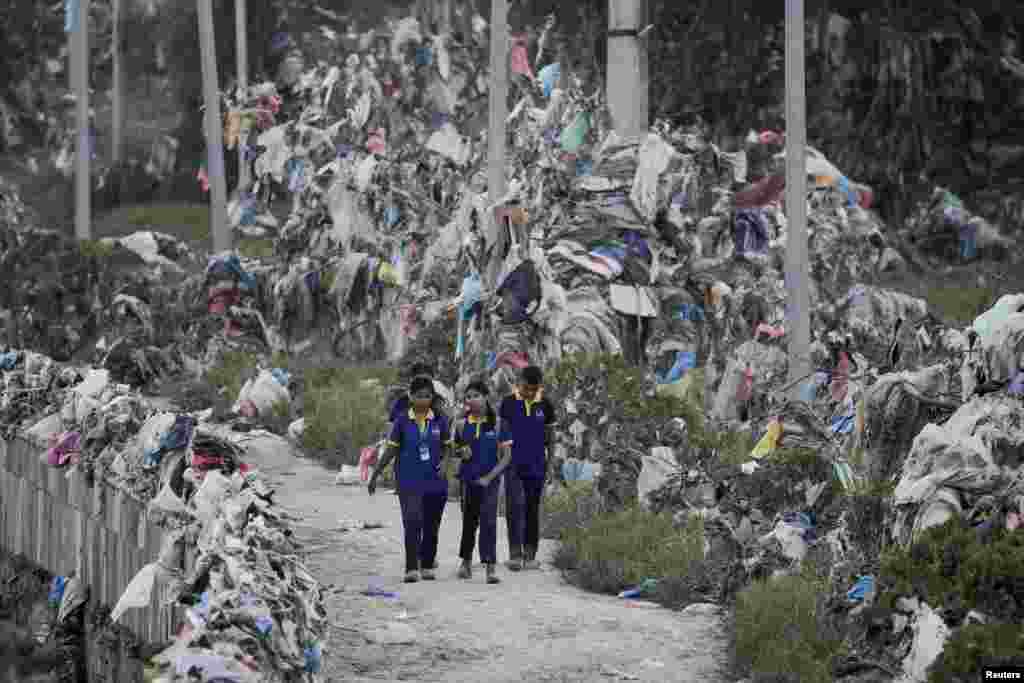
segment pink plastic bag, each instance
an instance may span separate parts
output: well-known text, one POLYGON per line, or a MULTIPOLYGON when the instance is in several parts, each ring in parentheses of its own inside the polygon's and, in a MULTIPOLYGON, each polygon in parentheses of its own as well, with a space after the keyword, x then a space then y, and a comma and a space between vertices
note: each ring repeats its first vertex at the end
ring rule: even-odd
POLYGON ((377 448, 373 446, 369 446, 362 449, 359 462, 360 474, 360 479, 364 482, 368 482, 370 474, 369 471, 370 467, 376 465, 378 460, 377 448))

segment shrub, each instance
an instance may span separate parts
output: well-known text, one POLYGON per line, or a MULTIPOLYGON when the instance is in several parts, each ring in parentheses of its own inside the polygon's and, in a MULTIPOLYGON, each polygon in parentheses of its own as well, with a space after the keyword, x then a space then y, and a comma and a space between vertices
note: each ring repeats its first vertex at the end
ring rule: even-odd
POLYGON ((733 619, 733 644, 736 663, 742 670, 755 674, 755 680, 797 680, 803 683, 829 683, 831 679, 832 660, 842 653, 842 636, 829 625, 823 602, 829 592, 826 580, 806 569, 799 574, 756 581, 737 594, 733 619))
POLYGON ((255 374, 258 359, 254 354, 240 351, 227 351, 220 356, 216 365, 208 369, 206 373, 206 381, 219 392, 223 391, 223 397, 233 403, 237 398, 240 391, 246 380, 255 374))
POLYGON ((189 242, 208 244, 212 238, 210 226, 210 207, 201 204, 163 203, 129 207, 123 210, 124 221, 134 230, 153 230, 166 233, 189 242))
POLYGON ((952 286, 948 287, 932 287, 927 290, 925 297, 929 306, 943 320, 954 323, 969 324, 979 315, 985 312, 997 299, 996 290, 986 287, 971 287, 952 286))
POLYGON ((384 388, 395 379, 392 369, 362 368, 317 368, 306 371, 303 384, 303 414, 305 418, 305 430, 303 436, 303 446, 335 467, 345 464, 357 465, 360 449, 377 441, 386 426, 386 400, 384 388), (361 384, 366 380, 377 380, 379 388, 369 389, 361 384))
POLYGON ((601 511, 600 497, 593 482, 569 482, 564 486, 559 488, 553 493, 546 496, 542 508, 542 527, 541 532, 543 538, 560 540, 568 530, 585 528, 601 511))
POLYGON ((941 526, 926 530, 907 550, 897 549, 883 556, 881 574, 890 589, 886 597, 890 603, 900 596, 917 595, 931 605, 963 610, 963 605, 969 605, 996 619, 1017 622, 1024 620, 1024 604, 1018 598, 1024 594, 1024 534, 1006 531, 1002 525, 996 525, 987 538, 961 519, 954 519, 941 526))
POLYGON ((274 254, 274 244, 273 240, 264 238, 251 238, 247 239, 240 239, 238 242, 238 249, 239 253, 242 257, 264 259, 271 258, 274 254))
POLYGON ((929 683, 972 683, 983 679, 983 666, 1024 666, 1024 629, 1018 624, 970 624, 956 631, 946 643, 942 652, 929 671, 929 683))
POLYGON ((703 558, 703 524, 698 520, 690 520, 684 528, 677 528, 670 515, 650 512, 636 506, 612 513, 600 513, 584 526, 566 528, 562 535, 562 543, 554 563, 571 582, 587 590, 604 593, 614 593, 638 584, 645 578, 663 579, 671 577, 685 577, 693 565, 703 558))

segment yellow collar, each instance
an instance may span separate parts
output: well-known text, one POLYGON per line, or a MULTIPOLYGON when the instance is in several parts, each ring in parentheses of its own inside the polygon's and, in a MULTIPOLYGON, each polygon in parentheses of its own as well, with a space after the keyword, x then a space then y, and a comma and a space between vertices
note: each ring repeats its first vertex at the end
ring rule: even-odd
POLYGON ((527 400, 522 397, 518 387, 513 391, 516 399, 524 403, 526 416, 530 416, 532 411, 533 406, 540 402, 543 397, 544 387, 541 386, 533 400, 527 400))
POLYGON ((467 414, 466 418, 468 424, 475 425, 476 429, 476 437, 479 438, 481 433, 481 426, 485 421, 485 417, 469 414, 467 414))
POLYGON ((410 407, 408 414, 409 419, 417 424, 422 431, 425 427, 425 424, 435 419, 435 416, 432 409, 428 411, 424 419, 421 420, 416 414, 414 409, 410 407))

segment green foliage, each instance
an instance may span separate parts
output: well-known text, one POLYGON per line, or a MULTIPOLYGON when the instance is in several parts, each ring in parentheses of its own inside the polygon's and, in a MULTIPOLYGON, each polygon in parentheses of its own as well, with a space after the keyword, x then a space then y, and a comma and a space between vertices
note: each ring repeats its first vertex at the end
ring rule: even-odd
POLYGON ((99 240, 83 240, 78 243, 80 251, 83 257, 88 258, 104 259, 113 253, 113 246, 99 240))
POLYGON ((246 258, 261 259, 266 259, 271 258, 274 254, 274 241, 271 239, 260 238, 258 239, 241 239, 238 243, 238 251, 241 256, 246 258))
POLYGON ((993 305, 997 298, 997 293, 995 289, 987 287, 931 287, 927 291, 925 296, 930 309, 945 321, 962 325, 969 325, 980 315, 993 305))
POLYGON ((758 679, 787 676, 802 683, 831 683, 832 660, 842 652, 842 636, 829 626, 823 598, 830 591, 827 582, 807 567, 799 574, 757 581, 739 592, 736 599, 733 621, 733 641, 736 663, 745 671, 753 672, 758 679))
POLYGON ((217 364, 206 371, 206 381, 219 391, 223 389, 223 395, 230 401, 235 401, 246 380, 255 375, 255 371, 258 361, 258 357, 251 353, 236 351, 227 351, 220 357, 217 364))
POLYGON ((207 244, 211 241, 210 219, 210 208, 202 205, 169 203, 171 204, 157 204, 129 207, 123 210, 125 221, 136 230, 148 229, 163 232, 190 242, 207 244))
POLYGON ((542 537, 550 539, 561 539, 568 530, 585 528, 601 511, 601 499, 593 482, 580 481, 582 482, 568 482, 553 493, 546 496, 542 508, 542 537))
POLYGON ((639 584, 645 578, 685 577, 693 566, 703 558, 703 524, 698 520, 690 520, 684 528, 677 528, 670 515, 653 513, 636 506, 615 512, 598 514, 585 525, 565 528, 555 564, 574 583, 587 590, 604 593, 615 593, 625 588, 639 584))
POLYGON ((396 378, 391 368, 316 368, 305 372, 303 394, 303 414, 305 418, 303 446, 335 466, 343 464, 356 465, 360 449, 377 441, 386 426, 386 399, 384 388, 396 378))
POLYGON ((611 354, 573 354, 565 357, 549 374, 546 382, 556 402, 572 397, 579 387, 586 387, 586 391, 592 395, 605 396, 614 420, 664 419, 687 416, 697 412, 697 396, 688 396, 682 400, 676 397, 647 395, 643 374, 639 369, 629 365, 621 355, 611 354))
POLYGON ((891 604, 897 597, 917 595, 931 605, 952 607, 967 605, 998 619, 1021 621, 1024 617, 1024 607, 1011 596, 1021 595, 1024 588, 1024 533, 1008 532, 1000 526, 993 529, 990 537, 985 538, 961 519, 954 519, 941 526, 926 530, 907 550, 895 550, 883 556, 881 574, 890 588, 885 599, 891 604))
POLYGON ((929 683, 972 683, 983 679, 983 666, 1024 666, 1024 631, 1019 623, 1005 624, 970 624, 956 631, 944 646, 943 651, 929 671, 929 683))

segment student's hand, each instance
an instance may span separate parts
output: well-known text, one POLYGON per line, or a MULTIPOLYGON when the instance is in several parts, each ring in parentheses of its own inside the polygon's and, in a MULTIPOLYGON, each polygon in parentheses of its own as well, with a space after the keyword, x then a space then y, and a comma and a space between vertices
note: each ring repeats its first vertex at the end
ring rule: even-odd
POLYGON ((375 492, 377 484, 375 475, 374 477, 371 477, 367 487, 368 493, 371 496, 373 496, 375 492))
POLYGON ((489 477, 485 476, 475 480, 477 485, 485 488, 489 486, 492 480, 489 477))

